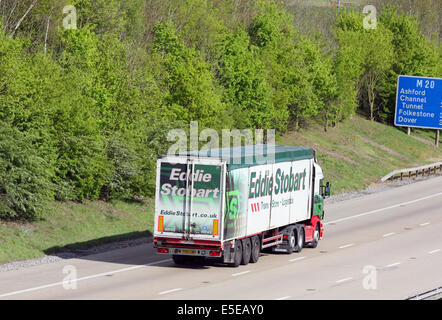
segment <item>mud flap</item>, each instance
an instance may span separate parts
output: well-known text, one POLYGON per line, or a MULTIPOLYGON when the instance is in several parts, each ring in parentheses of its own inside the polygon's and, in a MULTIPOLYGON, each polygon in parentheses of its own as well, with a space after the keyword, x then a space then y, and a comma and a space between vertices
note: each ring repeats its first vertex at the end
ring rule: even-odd
POLYGON ((231 247, 231 244, 234 245, 234 242, 230 241, 224 243, 223 262, 224 263, 232 263, 234 262, 235 254, 235 246, 231 247))

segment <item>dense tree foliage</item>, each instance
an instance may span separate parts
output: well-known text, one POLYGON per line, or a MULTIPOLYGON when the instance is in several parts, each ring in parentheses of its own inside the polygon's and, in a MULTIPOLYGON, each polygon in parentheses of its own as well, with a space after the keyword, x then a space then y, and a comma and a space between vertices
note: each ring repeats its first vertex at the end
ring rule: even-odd
POLYGON ((338 17, 334 8, 305 6, 306 2, 269 0, 72 0, 1 0, 0 5, 0 219, 33 219, 49 200, 120 199, 131 200, 151 196, 154 190, 156 154, 166 152, 169 145, 167 134, 172 129, 189 130, 189 122, 198 121, 199 129, 212 128, 219 132, 223 129, 274 128, 281 133, 317 122, 326 130, 357 112, 363 112, 372 120, 392 122, 397 76, 403 74, 442 77, 440 36, 439 1, 428 0, 412 6, 405 0, 391 0, 395 7, 386 5, 386 1, 374 1, 378 9, 377 29, 364 29, 361 8, 341 10, 338 17), (75 7, 77 29, 64 29, 63 22, 72 11, 62 12, 67 4, 75 7))

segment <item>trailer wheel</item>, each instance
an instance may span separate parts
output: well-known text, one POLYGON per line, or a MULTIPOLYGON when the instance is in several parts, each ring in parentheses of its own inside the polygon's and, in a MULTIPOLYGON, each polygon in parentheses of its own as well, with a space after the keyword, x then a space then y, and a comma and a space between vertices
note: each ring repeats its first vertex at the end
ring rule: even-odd
POLYGON ((235 240, 235 247, 234 258, 234 262, 230 265, 237 268, 241 263, 243 255, 243 251, 242 242, 241 240, 235 240))
POLYGON ((299 227, 296 234, 297 236, 296 241, 296 245, 293 251, 298 253, 301 252, 304 245, 304 229, 301 225, 300 229, 299 227))
POLYGON ((242 259, 241 264, 243 265, 247 265, 250 261, 252 249, 250 238, 246 238, 242 239, 242 246, 243 250, 242 255, 242 259))
POLYGON ((253 236, 251 239, 251 254, 250 261, 251 263, 255 263, 258 262, 260 253, 260 240, 258 236, 253 236))

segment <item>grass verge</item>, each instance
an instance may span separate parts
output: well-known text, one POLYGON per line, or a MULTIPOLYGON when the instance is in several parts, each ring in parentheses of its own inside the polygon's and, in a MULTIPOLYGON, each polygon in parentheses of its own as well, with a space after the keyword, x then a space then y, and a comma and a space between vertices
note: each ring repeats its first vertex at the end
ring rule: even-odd
POLYGON ((66 250, 77 249, 85 249, 89 247, 115 241, 137 238, 150 235, 153 228, 153 219, 154 205, 151 199, 146 203, 127 203, 118 201, 109 203, 100 201, 88 201, 82 204, 71 202, 53 202, 47 209, 40 219, 32 223, 22 223, 0 222, 0 264, 4 263, 41 257, 49 253, 55 253, 66 250))

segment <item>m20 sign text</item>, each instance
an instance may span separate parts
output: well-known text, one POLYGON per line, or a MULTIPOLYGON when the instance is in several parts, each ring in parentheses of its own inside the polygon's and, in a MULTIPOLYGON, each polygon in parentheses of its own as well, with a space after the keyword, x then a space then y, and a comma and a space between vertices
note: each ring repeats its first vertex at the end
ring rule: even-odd
POLYGON ((400 126, 424 128, 435 129, 442 129, 442 79, 438 78, 419 77, 411 76, 406 76, 400 75, 398 79, 395 119, 395 125, 400 126))

